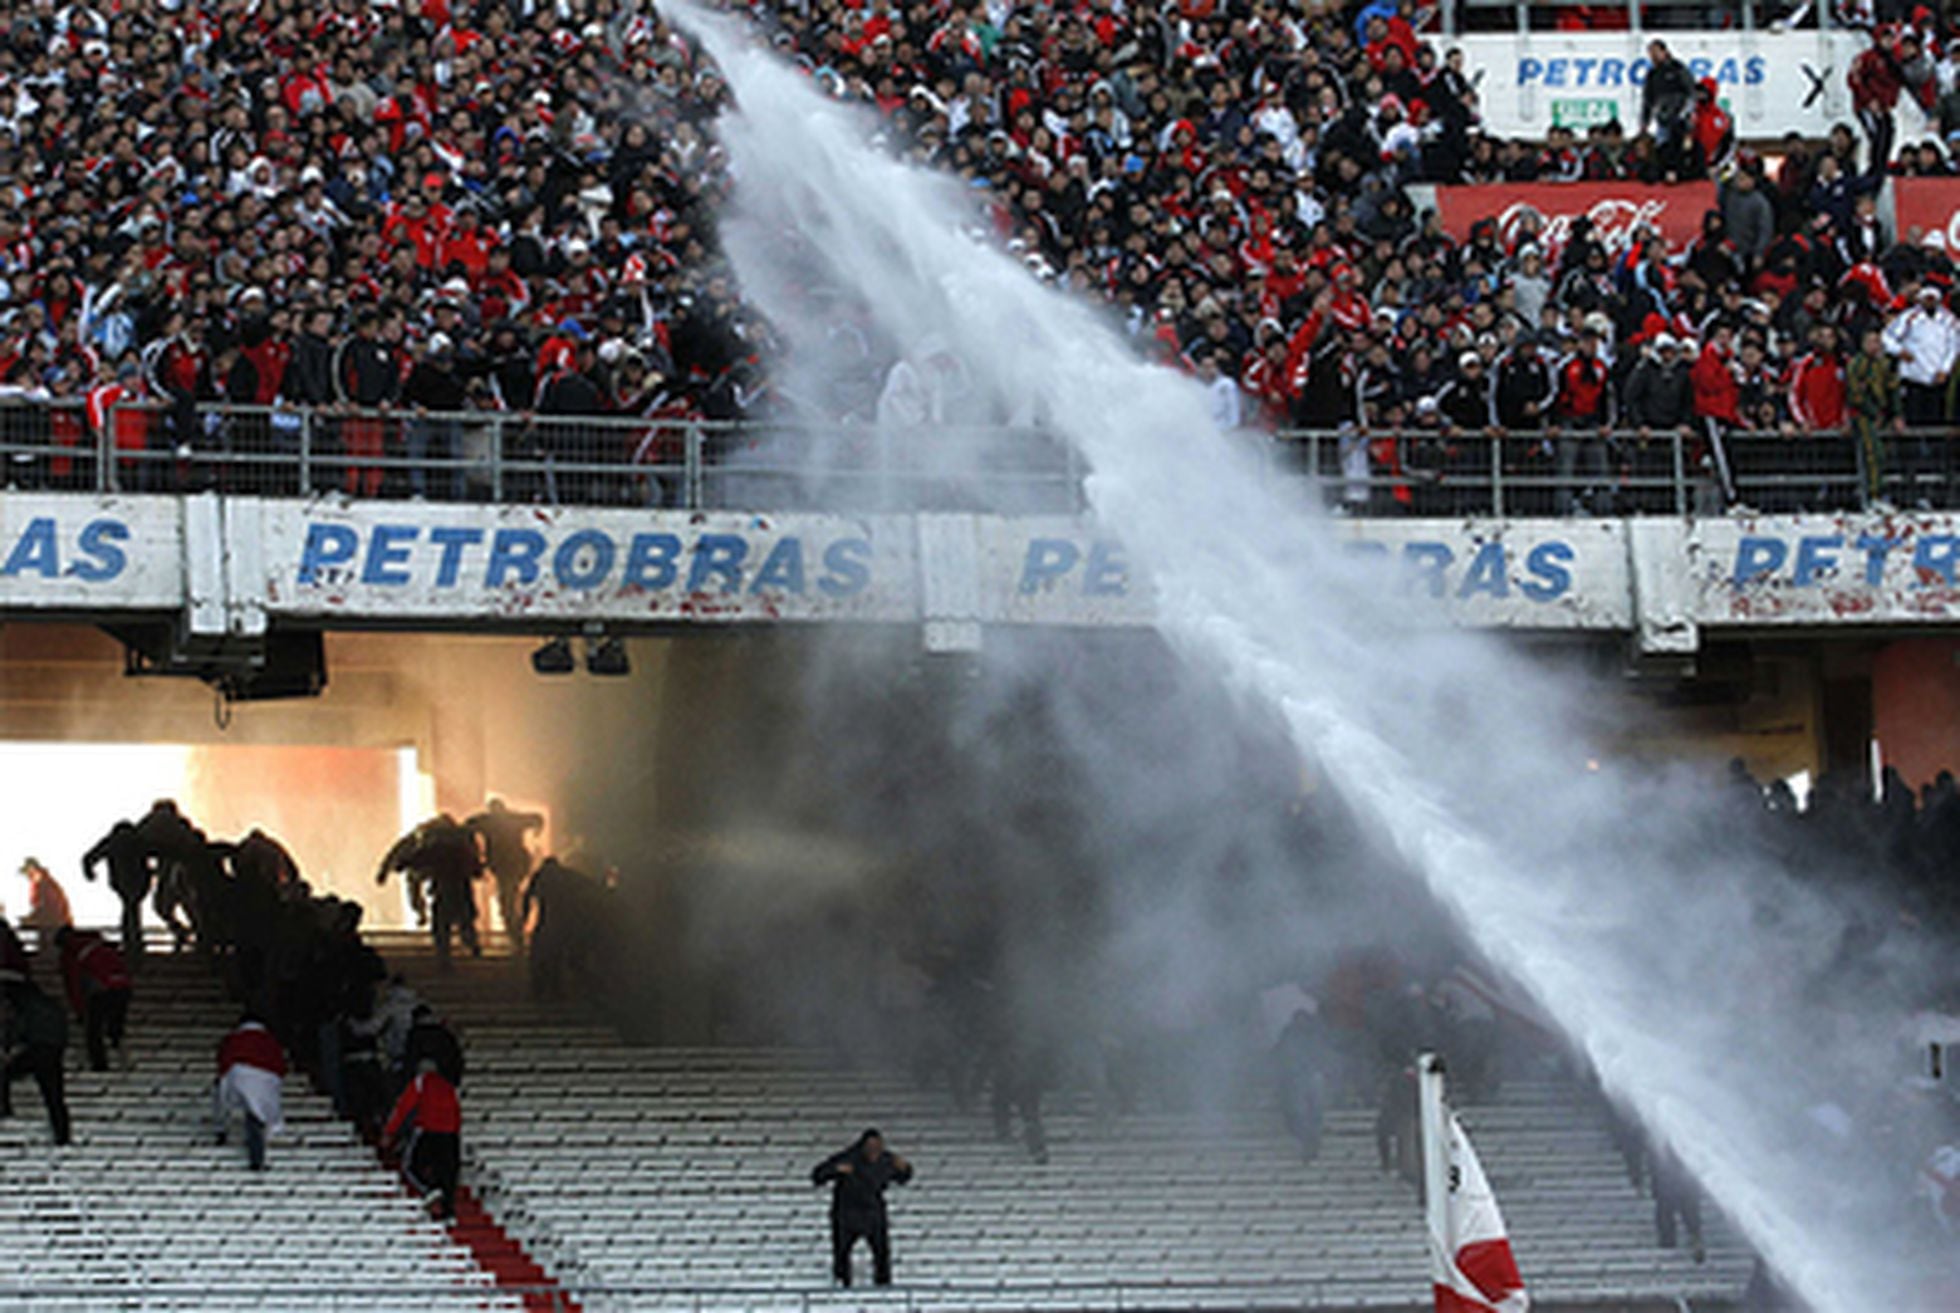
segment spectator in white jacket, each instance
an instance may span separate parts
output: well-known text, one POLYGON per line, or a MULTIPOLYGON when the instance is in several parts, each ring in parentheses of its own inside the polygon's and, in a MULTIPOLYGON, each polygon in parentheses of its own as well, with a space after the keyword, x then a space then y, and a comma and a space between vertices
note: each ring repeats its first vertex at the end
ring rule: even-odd
POLYGON ((1899 361, 1905 416, 1908 425, 1917 428, 1936 427, 1944 422, 1947 383, 1960 353, 1960 319, 1944 305, 1938 288, 1929 284, 1919 287, 1913 304, 1894 318, 1883 331, 1885 350, 1899 361))

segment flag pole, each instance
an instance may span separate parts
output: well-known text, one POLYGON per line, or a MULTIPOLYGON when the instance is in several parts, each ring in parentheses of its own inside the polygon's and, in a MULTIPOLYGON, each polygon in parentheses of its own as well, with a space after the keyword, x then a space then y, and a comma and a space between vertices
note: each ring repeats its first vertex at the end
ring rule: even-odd
POLYGON ((1417 1058, 1420 1136, 1423 1171, 1423 1202, 1433 1273, 1440 1284, 1445 1268, 1441 1265, 1453 1262, 1454 1245, 1449 1234, 1449 1161, 1447 1117, 1445 1109, 1445 1071, 1442 1059, 1434 1053, 1424 1052, 1417 1058))

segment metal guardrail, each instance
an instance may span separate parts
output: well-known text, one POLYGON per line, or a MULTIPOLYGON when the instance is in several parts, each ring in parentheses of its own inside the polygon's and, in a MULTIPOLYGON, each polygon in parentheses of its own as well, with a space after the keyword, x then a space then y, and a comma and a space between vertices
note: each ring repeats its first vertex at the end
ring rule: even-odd
MULTIPOLYGON (((1073 514, 1083 509, 1083 464, 1070 443, 1042 430, 945 426, 921 438, 877 428, 591 416, 565 417, 494 411, 449 414, 213 405, 174 411, 151 405, 118 407, 92 426, 79 402, 0 403, 0 486, 19 489, 318 497, 332 495, 462 502, 772 511, 984 510, 1010 514, 1073 514)), ((1943 509, 1960 506, 1960 430, 1943 428, 1873 434, 1559 430, 1536 432, 1290 432, 1256 438, 1276 477, 1296 479, 1333 510, 1379 516, 1714 515, 1740 504, 1761 512, 1842 511, 1874 506, 1943 509)))
POLYGON ((1839 512, 1879 506, 1934 509, 1960 507, 1960 430, 1942 428, 1857 435, 1840 431, 1791 434, 1749 432, 1557 430, 1469 434, 1415 433, 1280 434, 1272 455, 1278 471, 1304 476, 1318 487, 1328 507, 1353 514, 1424 517, 1713 516, 1741 507, 1767 513, 1839 512))
POLYGON ((1079 510, 1083 468, 1069 444, 1039 431, 972 427, 937 427, 929 445, 906 441, 880 428, 475 411, 450 413, 213 405, 174 409, 151 404, 119 406, 91 426, 80 402, 0 403, 0 487, 104 492, 222 492, 242 495, 371 497, 443 501, 695 509, 1003 509, 1027 513, 1079 510))

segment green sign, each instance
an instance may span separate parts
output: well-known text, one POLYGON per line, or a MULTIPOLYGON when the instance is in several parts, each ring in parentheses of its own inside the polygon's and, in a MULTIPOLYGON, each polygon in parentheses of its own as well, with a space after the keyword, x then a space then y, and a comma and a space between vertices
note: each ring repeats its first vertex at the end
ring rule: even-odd
POLYGON ((1581 98, 1577 99, 1554 99, 1551 103, 1552 125, 1583 130, 1596 125, 1603 125, 1619 117, 1619 103, 1614 98, 1581 98))

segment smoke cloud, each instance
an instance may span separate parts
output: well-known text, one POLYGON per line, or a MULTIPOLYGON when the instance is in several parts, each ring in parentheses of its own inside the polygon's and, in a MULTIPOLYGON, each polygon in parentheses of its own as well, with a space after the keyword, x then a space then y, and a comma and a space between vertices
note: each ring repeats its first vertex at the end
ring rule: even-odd
MULTIPOLYGON (((781 817, 812 809, 890 855, 871 907, 900 907, 904 955, 979 954, 1018 1017, 1088 1035, 1132 1021, 1198 1038, 1219 1029, 1221 1002, 1285 977, 1310 977, 1338 947, 1394 938, 1405 953, 1449 955, 1452 934, 1530 991, 1621 1104, 1672 1150, 1785 1279, 1829 1313, 1917 1307, 1943 1253, 1910 1204, 1909 1175, 1877 1143, 1907 1061, 1900 1023, 1940 978, 1930 946, 1848 882, 1794 882, 1750 831, 1754 812, 1699 772, 1621 767, 1605 756, 1585 686, 1484 637, 1447 630, 1424 597, 1338 548, 1302 488, 1277 481, 1250 442, 1217 434, 1196 386, 1142 364, 1090 308, 1043 287, 982 240, 966 194, 866 146, 867 126, 711 15, 688 13, 737 94, 720 131, 738 171, 737 211, 723 231, 738 274, 792 352, 790 391, 819 414, 857 413, 867 441, 908 443, 948 505, 985 509, 994 454, 953 443, 958 459, 935 464, 934 428, 900 428, 863 411, 870 380, 891 361, 953 361, 934 414, 953 424, 1005 419, 1045 425, 1089 468, 1088 503, 1156 590, 1161 641, 994 634, 975 665, 939 665, 867 643, 806 644, 797 711, 823 759, 766 770, 748 806, 781 817), (962 944, 1013 927, 1011 946, 962 944)), ((714 928, 745 927, 761 951, 795 925, 803 953, 879 940, 878 913, 849 913, 813 887, 779 904, 728 903, 714 928)), ((852 982, 769 973, 770 951, 751 952, 747 965, 786 990, 857 999, 852 982)), ((771 1021, 849 1033, 851 1008, 771 1021)))

